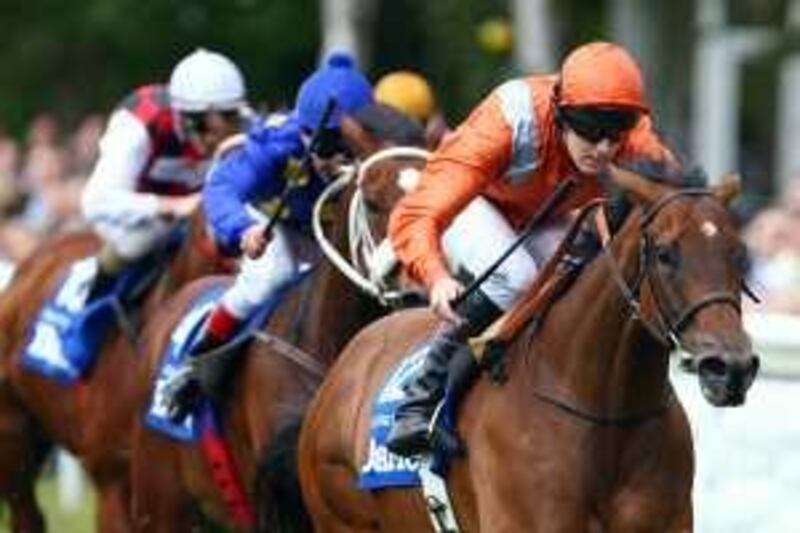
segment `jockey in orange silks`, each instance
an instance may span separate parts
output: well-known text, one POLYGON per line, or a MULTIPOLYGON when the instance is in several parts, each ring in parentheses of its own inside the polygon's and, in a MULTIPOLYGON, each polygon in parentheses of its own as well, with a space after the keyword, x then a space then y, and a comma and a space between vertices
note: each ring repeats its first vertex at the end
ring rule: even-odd
MULTIPOLYGON (((573 177, 577 184, 556 212, 561 215, 605 193, 600 177, 608 164, 624 158, 645 158, 678 168, 677 160, 654 132, 640 67, 626 50, 612 43, 597 42, 578 47, 565 59, 559 73, 514 79, 497 87, 439 147, 423 171, 418 187, 400 201, 390 217, 389 233, 395 252, 409 274, 427 287, 431 308, 448 323, 436 333, 418 376, 405 388, 406 398, 397 413, 388 441, 389 449, 404 456, 422 452, 429 448, 429 426, 432 414, 444 394, 450 360, 469 337, 475 336, 508 309, 531 283, 539 267, 532 253, 523 247, 517 248, 455 311, 450 304, 464 289, 451 272, 451 265, 459 264, 473 277, 481 274, 514 243, 521 228, 551 195, 561 181, 573 177)), ((529 241, 535 252, 537 242, 535 233, 529 241)))

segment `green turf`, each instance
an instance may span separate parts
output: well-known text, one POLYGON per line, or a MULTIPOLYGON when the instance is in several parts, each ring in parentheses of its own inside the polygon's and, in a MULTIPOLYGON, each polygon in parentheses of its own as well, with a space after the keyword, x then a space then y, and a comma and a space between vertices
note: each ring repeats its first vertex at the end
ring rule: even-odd
MULTIPOLYGON (((36 491, 38 500, 43 509, 47 523, 47 531, 62 533, 93 533, 95 529, 94 525, 95 499, 94 494, 88 482, 84 484, 85 494, 84 503, 73 511, 61 510, 58 500, 58 489, 55 476, 46 474, 37 485, 36 491)), ((9 532, 10 528, 8 507, 4 507, 0 516, 0 532, 9 532)))

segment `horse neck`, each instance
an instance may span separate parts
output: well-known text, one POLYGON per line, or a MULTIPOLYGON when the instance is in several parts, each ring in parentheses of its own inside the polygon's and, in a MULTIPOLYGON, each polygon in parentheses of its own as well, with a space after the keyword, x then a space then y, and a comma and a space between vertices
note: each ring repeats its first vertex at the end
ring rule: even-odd
MULTIPOLYGON (((554 305, 538 332, 531 327, 521 336, 526 340, 518 344, 523 350, 515 360, 526 364, 515 373, 526 380, 525 386, 530 387, 593 413, 609 415, 639 413, 660 404, 667 384, 668 351, 655 340, 639 321, 631 319, 631 308, 616 281, 610 258, 601 253, 586 269, 566 295, 554 305)), ((638 217, 632 215, 611 244, 610 252, 628 286, 639 273, 639 238, 638 217)))
MULTIPOLYGON (((300 344, 326 366, 332 362, 344 346, 357 331, 371 321, 379 317, 385 311, 376 301, 362 292, 327 260, 323 258, 314 279, 311 299, 307 308, 300 344)), ((353 191, 349 189, 337 201, 335 222, 330 229, 329 236, 332 244, 340 251, 348 249, 347 214, 350 199, 353 191)))

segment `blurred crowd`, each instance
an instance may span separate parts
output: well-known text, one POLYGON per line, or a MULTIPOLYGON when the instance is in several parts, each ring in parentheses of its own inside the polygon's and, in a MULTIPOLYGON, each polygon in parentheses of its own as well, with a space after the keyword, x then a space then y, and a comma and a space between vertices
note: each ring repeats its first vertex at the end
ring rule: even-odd
POLYGON ((0 260, 6 266, 15 264, 27 256, 43 237, 57 230, 73 228, 81 225, 80 206, 81 190, 96 160, 99 140, 106 120, 102 115, 89 115, 82 119, 74 131, 65 132, 57 118, 44 112, 32 120, 23 139, 14 139, 0 125, 0 260))
MULTIPOLYGON (((43 112, 32 120, 23 139, 15 139, 0 127, 0 283, 11 271, 13 266, 26 257, 44 237, 58 231, 77 228, 82 225, 80 210, 80 194, 97 158, 99 141, 105 124, 105 117, 100 114, 91 114, 84 117, 73 131, 66 132, 56 117, 43 112)), ((748 282, 762 301, 754 309, 763 312, 787 313, 800 315, 800 176, 797 177, 780 200, 760 210, 743 226, 742 233, 750 251, 748 282)))
POLYGON ((761 304, 754 306, 755 311, 800 314, 800 176, 793 180, 780 200, 758 212, 743 229, 743 237, 749 248, 750 254, 749 282, 761 300, 761 304))

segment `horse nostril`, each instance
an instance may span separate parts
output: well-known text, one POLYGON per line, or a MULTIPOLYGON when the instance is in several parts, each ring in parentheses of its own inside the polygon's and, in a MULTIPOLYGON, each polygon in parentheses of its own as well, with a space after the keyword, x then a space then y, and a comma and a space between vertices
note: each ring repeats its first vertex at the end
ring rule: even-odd
POLYGON ((756 377, 760 368, 760 357, 754 353, 750 359, 750 363, 748 373, 752 378, 756 377))
POLYGON ((708 377, 721 378, 725 376, 728 370, 728 365, 722 358, 715 356, 710 356, 702 359, 697 365, 698 373, 702 376, 708 377))
POLYGON ((743 365, 738 366, 739 371, 742 376, 744 383, 748 388, 758 373, 760 366, 760 358, 754 354, 745 361, 743 365))

